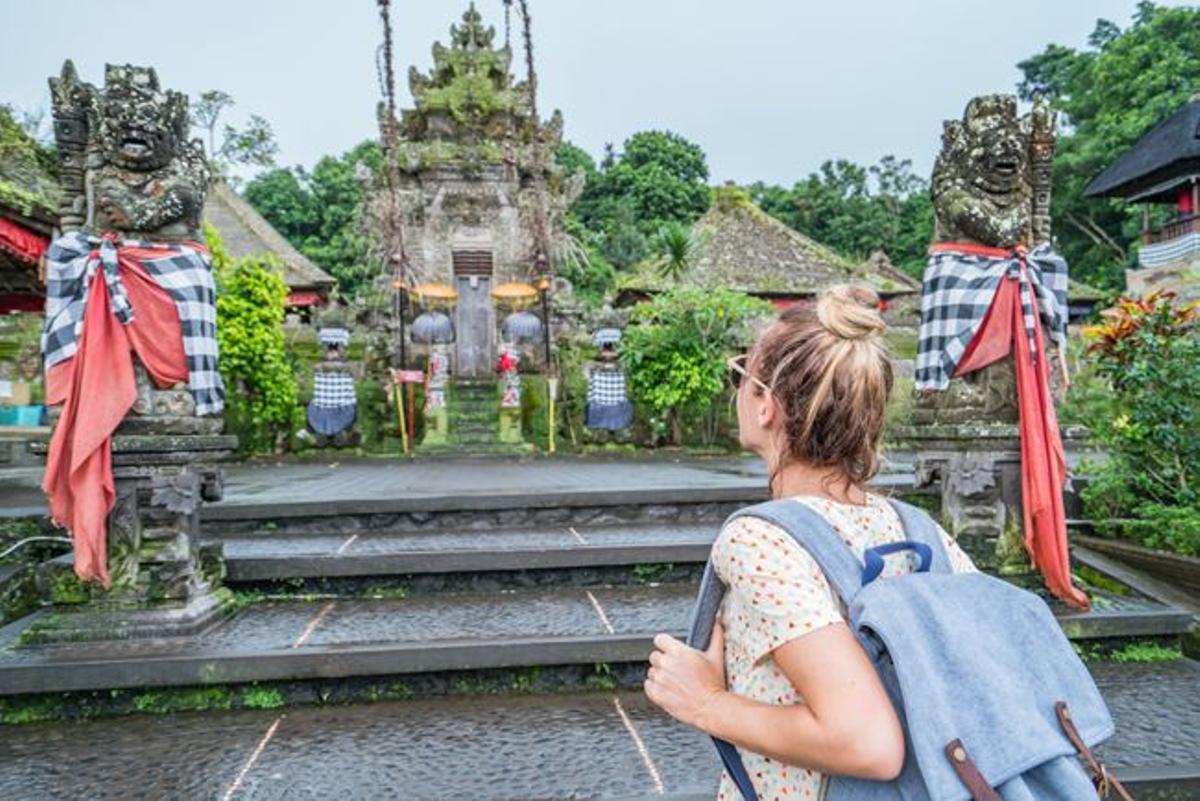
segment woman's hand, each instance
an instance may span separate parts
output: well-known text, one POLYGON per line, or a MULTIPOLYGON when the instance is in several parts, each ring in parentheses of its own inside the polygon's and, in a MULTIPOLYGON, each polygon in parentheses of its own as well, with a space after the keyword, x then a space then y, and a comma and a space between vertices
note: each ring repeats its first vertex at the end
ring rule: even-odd
POLYGON ((719 619, 715 624, 707 651, 699 651, 666 634, 658 634, 653 641, 656 650, 649 656, 650 665, 644 687, 647 697, 674 718, 687 725, 706 730, 705 714, 715 698, 726 691, 724 663, 724 631, 719 619))

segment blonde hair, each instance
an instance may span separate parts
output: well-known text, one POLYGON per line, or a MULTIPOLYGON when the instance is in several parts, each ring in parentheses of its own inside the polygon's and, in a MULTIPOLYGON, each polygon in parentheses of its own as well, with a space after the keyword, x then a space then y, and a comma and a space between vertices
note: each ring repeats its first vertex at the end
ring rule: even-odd
POLYGON ((760 338, 750 353, 748 370, 770 388, 784 414, 782 432, 787 442, 782 463, 772 467, 772 485, 777 472, 790 458, 818 467, 831 467, 851 485, 863 485, 878 472, 886 407, 893 385, 892 368, 883 334, 886 329, 877 294, 869 288, 844 284, 831 287, 822 293, 814 306, 792 305, 760 338))

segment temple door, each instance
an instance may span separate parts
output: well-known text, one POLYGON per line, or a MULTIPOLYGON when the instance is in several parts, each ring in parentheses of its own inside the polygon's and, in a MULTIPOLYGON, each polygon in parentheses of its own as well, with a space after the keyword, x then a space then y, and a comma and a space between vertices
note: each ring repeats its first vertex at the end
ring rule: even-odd
POLYGON ((492 278, 492 252, 483 250, 453 251, 453 262, 458 299, 456 309, 456 376, 466 378, 486 378, 493 376, 495 356, 495 310, 490 297, 492 278))

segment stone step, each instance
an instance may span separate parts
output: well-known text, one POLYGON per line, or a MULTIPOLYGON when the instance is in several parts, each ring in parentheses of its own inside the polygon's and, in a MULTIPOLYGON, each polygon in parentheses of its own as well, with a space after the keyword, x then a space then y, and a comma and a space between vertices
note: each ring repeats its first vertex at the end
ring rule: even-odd
MULTIPOLYGON (((250 497, 237 503, 207 504, 202 510, 203 531, 210 535, 251 534, 268 528, 278 534, 398 532, 403 531, 476 530, 498 528, 617 524, 639 521, 663 523, 704 521, 719 524, 728 514, 746 504, 766 499, 766 490, 758 480, 727 481, 718 486, 665 486, 656 483, 648 471, 629 469, 630 474, 644 473, 646 477, 639 487, 631 484, 615 487, 587 483, 545 488, 532 487, 500 492, 472 486, 452 477, 455 487, 444 489, 432 482, 419 494, 373 493, 347 485, 346 493, 335 500, 298 496, 260 501, 250 497)), ((911 485, 909 479, 887 476, 876 483, 881 487, 911 485)), ((429 447, 430 452, 452 455, 458 450, 452 445, 429 447)), ((505 468, 518 475, 523 465, 509 463, 505 468)), ((504 446, 510 454, 518 446, 504 446)))
POLYGON ((431 573, 465 573, 705 562, 718 526, 710 523, 665 525, 635 523, 618 526, 563 526, 526 529, 498 529, 351 535, 332 534, 280 537, 268 532, 212 539, 224 543, 229 583, 297 578, 409 575, 431 573))
MULTIPOLYGON (((540 695, 469 696, 345 705, 153 715, 81 722, 31 724, 0 731, 0 798, 141 798, 151 786, 160 798, 231 798, 265 801, 299 798, 357 798, 438 801, 451 798, 480 800, 712 801, 722 768, 709 738, 670 719, 634 690, 540 695), (97 744, 103 744, 103 759, 96 759, 97 744)), ((1097 752, 1139 800, 1200 798, 1200 664, 1182 660, 1152 665, 1092 664, 1093 676, 1108 699, 1118 730, 1097 752)))
MULTIPOLYGON (((661 631, 684 635, 696 590, 692 583, 638 586, 603 586, 425 595, 397 598, 306 598, 302 600, 270 600, 254 603, 196 637, 87 644, 20 645, 21 631, 47 613, 42 611, 0 630, 0 696, 120 688, 234 684, 263 681, 308 680, 404 674, 640 662, 649 654, 652 635, 661 631)), ((1090 613, 1060 612, 1059 621, 1072 639, 1179 636, 1192 625, 1191 615, 1142 599, 1121 598, 1097 605, 1090 613)))

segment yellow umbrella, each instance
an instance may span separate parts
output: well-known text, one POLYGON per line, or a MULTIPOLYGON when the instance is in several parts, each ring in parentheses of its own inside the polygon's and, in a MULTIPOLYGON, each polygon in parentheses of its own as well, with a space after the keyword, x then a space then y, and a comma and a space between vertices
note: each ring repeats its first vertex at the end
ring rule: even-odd
POLYGON ((491 293, 494 300, 499 304, 510 305, 516 308, 522 308, 534 302, 538 297, 538 291, 532 285, 516 282, 512 282, 496 286, 491 293))
POLYGON ((412 295, 418 303, 433 305, 452 305, 457 301, 458 293, 454 288, 446 284, 438 283, 423 283, 412 288, 412 295))

